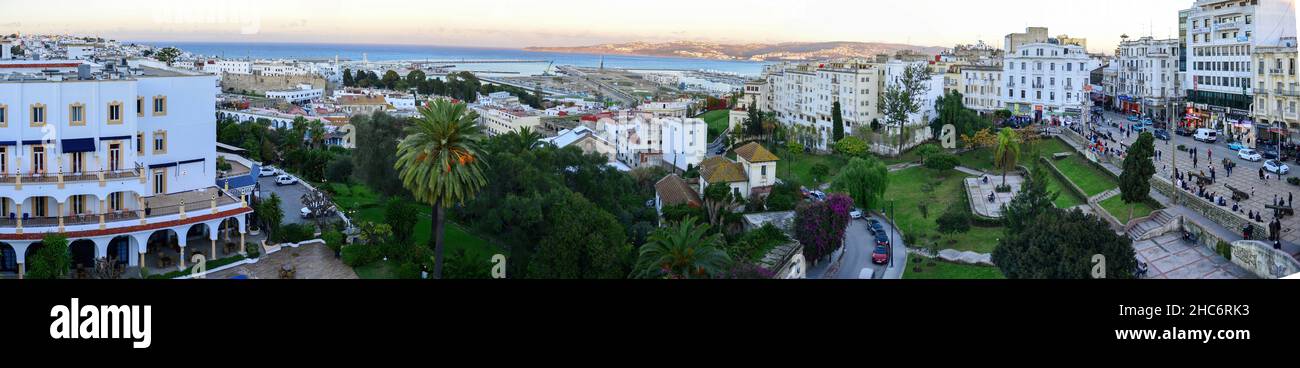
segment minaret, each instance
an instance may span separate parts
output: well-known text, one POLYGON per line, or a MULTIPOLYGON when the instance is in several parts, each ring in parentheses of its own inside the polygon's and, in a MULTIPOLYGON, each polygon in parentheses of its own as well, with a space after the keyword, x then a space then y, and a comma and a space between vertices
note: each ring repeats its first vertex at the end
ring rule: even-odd
POLYGON ((604 70, 604 56, 602 55, 601 54, 599 66, 599 69, 602 73, 604 70))

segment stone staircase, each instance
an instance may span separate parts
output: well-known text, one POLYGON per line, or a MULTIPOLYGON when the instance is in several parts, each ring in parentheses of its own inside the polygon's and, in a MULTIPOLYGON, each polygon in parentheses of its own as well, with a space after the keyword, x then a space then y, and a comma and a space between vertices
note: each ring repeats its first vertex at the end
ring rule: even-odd
POLYGON ((1153 230, 1163 227, 1173 221, 1174 221, 1175 217, 1163 211, 1157 211, 1155 215, 1149 219, 1136 224, 1129 229, 1126 234, 1130 239, 1137 240, 1146 235, 1153 230))

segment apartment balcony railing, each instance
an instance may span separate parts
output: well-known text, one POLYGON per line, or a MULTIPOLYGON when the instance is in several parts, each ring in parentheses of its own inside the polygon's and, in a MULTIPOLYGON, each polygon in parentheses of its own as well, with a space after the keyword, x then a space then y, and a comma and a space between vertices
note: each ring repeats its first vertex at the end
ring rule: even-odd
POLYGON ((135 169, 123 170, 85 171, 62 173, 19 173, 15 174, 7 173, 0 173, 0 184, 41 184, 64 183, 91 182, 139 178, 143 175, 144 167, 137 165, 135 169))
POLYGON ((164 195, 157 195, 150 197, 138 197, 137 203, 126 203, 130 208, 102 212, 98 211, 86 211, 81 213, 39 217, 33 216, 29 209, 23 208, 23 213, 10 212, 0 217, 0 233, 12 234, 58 232, 90 231, 121 227, 144 225, 150 223, 181 220, 245 207, 245 199, 218 188, 213 187, 207 189, 164 195))
POLYGON ((1045 86, 1041 83, 1034 83, 1033 85, 1032 83, 1032 88, 1039 89, 1045 88, 1043 87, 1045 86))

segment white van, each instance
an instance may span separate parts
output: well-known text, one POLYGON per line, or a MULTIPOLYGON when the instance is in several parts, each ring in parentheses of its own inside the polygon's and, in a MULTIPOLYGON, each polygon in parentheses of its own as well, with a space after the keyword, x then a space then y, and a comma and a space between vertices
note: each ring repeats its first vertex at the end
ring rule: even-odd
POLYGON ((1198 141, 1210 143, 1215 143, 1217 140, 1217 131, 1210 129, 1197 129, 1194 135, 1194 139, 1198 141))

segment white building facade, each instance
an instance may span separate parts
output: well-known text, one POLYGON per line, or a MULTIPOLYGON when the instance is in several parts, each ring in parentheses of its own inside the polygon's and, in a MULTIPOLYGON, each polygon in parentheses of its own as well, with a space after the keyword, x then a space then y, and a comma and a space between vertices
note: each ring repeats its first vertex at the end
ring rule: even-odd
POLYGON ((1030 117, 1039 120, 1055 117, 1081 117, 1088 97, 1086 90, 1089 85, 1091 71, 1099 67, 1101 63, 1087 55, 1082 46, 1049 42, 1020 45, 1016 52, 1007 54, 1003 66, 1003 83, 1007 90, 1003 97, 1003 103, 1014 115, 1030 117))
POLYGON ((229 243, 232 231, 237 231, 240 245, 245 227, 245 214, 252 212, 242 197, 216 187, 215 76, 165 69, 153 62, 131 60, 131 65, 112 68, 75 61, 9 62, 0 67, 0 164, 0 277, 23 277, 28 261, 46 234, 59 233, 68 237, 74 268, 84 269, 105 258, 124 268, 146 267, 163 272, 183 268, 192 254, 202 253, 209 261, 234 254, 232 247, 217 248, 218 235, 224 233, 229 243))
POLYGON ((1117 101, 1118 107, 1125 113, 1145 116, 1161 122, 1169 122, 1169 117, 1182 117, 1181 105, 1175 112, 1170 112, 1172 102, 1179 101, 1184 97, 1185 93, 1178 67, 1181 49, 1178 39, 1157 40, 1150 37, 1143 37, 1137 40, 1126 40, 1119 45, 1117 58, 1118 67, 1116 83, 1117 101))
POLYGON ((1257 80, 1252 58, 1255 49, 1264 46, 1276 46, 1284 37, 1295 37, 1295 5, 1293 0, 1197 0, 1189 10, 1187 18, 1187 68, 1185 85, 1189 109, 1187 124, 1193 127, 1208 127, 1237 135, 1254 129, 1249 117, 1257 80))

